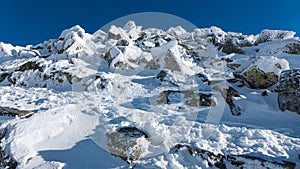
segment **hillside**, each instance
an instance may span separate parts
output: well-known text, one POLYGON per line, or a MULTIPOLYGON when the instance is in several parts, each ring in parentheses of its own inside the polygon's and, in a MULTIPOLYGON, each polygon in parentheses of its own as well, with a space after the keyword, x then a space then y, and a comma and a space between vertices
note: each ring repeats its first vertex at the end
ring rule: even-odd
POLYGON ((221 169, 244 168, 300 168, 300 40, 293 31, 271 30, 263 30, 259 35, 244 35, 240 33, 226 32, 216 27, 197 29, 189 33, 179 26, 166 31, 154 28, 144 29, 130 20, 124 27, 111 26, 108 32, 99 30, 91 35, 78 25, 63 31, 57 39, 51 39, 40 44, 21 47, 0 42, 0 149, 0 165, 4 168, 81 168, 217 168, 221 169))

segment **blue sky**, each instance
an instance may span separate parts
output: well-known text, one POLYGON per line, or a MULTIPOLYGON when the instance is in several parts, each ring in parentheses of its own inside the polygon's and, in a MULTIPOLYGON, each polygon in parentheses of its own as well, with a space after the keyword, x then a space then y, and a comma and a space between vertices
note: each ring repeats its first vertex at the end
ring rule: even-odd
MULTIPOLYGON (((0 41, 17 45, 37 44, 51 38, 57 38, 62 30, 78 24, 86 30, 86 32, 92 33, 106 24, 116 19, 130 14, 142 12, 162 12, 178 16, 188 21, 201 28, 213 26, 217 26, 226 31, 242 32, 244 34, 257 34, 263 29, 277 29, 292 30, 298 32, 297 37, 300 33, 300 0, 253 0, 249 1, 243 0, 208 0, 204 1, 200 0, 129 0, 125 1, 111 0, 106 1, 94 0, 86 0, 82 1, 76 0, 2 0, 0 3, 0 41)), ((157 18, 158 21, 162 18, 157 18)))

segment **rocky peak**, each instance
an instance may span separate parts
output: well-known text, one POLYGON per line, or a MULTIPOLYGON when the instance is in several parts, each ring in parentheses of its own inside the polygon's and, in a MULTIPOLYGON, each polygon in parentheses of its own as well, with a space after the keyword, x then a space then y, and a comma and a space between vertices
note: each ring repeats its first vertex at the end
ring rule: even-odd
POLYGON ((258 44, 274 40, 280 40, 280 39, 282 40, 292 38, 294 38, 294 35, 297 34, 293 31, 274 30, 270 30, 266 29, 262 31, 258 36, 255 42, 255 45, 259 45, 258 44))
POLYGON ((65 30, 60 34, 59 39, 63 38, 66 39, 74 38, 74 36, 78 36, 82 38, 83 38, 84 34, 85 34, 85 30, 78 25, 76 25, 70 28, 65 30))
POLYGON ((167 34, 168 33, 171 35, 175 36, 179 36, 187 33, 187 31, 183 28, 180 26, 176 26, 178 27, 172 27, 167 30, 167 34))

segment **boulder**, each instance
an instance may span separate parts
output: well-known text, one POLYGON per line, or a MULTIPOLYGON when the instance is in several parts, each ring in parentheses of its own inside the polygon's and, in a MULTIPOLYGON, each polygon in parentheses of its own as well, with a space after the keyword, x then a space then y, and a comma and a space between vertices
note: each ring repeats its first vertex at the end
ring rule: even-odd
POLYGON ((244 54, 244 51, 235 44, 233 43, 232 39, 228 39, 224 44, 222 48, 222 52, 228 54, 235 53, 240 54, 244 54))
POLYGON ((287 110, 295 112, 299 114, 300 114, 300 69, 295 69, 291 70, 283 71, 280 76, 280 79, 279 84, 277 88, 278 92, 278 102, 279 108, 283 111, 287 110))
POLYGON ((157 76, 155 77, 161 81, 164 81, 165 77, 169 74, 166 72, 167 71, 161 70, 157 76))
POLYGON ((273 72, 265 72, 261 70, 255 66, 253 66, 251 67, 240 75, 235 74, 234 73, 235 77, 239 77, 247 87, 254 89, 264 89, 268 88, 272 86, 278 82, 278 76, 273 72))
POLYGON ((241 98, 241 96, 235 89, 230 86, 229 88, 223 89, 221 93, 223 97, 224 97, 227 104, 228 104, 231 111, 232 115, 237 116, 241 115, 241 110, 240 106, 235 103, 234 97, 238 97, 241 98))
POLYGON ((123 127, 114 132, 110 133, 106 133, 107 145, 109 149, 109 150, 112 154, 121 158, 126 161, 137 160, 145 153, 150 143, 147 139, 148 137, 146 133, 142 131, 135 127, 123 127))
POLYGON ((213 94, 207 94, 196 91, 188 90, 168 90, 161 92, 157 101, 158 104, 172 104, 173 101, 172 100, 180 101, 184 103, 185 105, 193 107, 203 106, 212 107, 216 106, 215 98, 211 95, 213 94), (177 93, 177 96, 173 96, 176 95, 177 93))
POLYGON ((282 71, 290 69, 288 60, 283 59, 272 56, 261 56, 259 57, 253 59, 255 60, 250 60, 250 64, 246 62, 246 63, 240 61, 241 65, 233 74, 236 79, 239 80, 246 86, 253 89, 266 89, 274 85, 278 82, 280 74, 282 71), (246 69, 245 65, 247 65, 246 69))

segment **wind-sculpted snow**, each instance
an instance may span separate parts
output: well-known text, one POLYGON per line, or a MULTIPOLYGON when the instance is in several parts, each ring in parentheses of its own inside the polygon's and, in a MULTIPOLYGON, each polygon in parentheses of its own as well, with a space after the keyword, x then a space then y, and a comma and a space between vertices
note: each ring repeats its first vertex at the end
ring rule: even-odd
POLYGON ((99 30, 91 35, 78 25, 63 31, 57 39, 51 39, 35 46, 17 47, 0 42, 0 115, 1 129, 6 132, 1 132, 1 163, 3 167, 17 164, 18 168, 126 168, 130 166, 138 168, 251 168, 300 168, 300 134, 298 109, 299 99, 290 100, 285 93, 294 98, 298 98, 297 92, 289 91, 299 89, 299 76, 286 77, 287 72, 295 72, 300 65, 299 40, 292 31, 263 30, 259 35, 244 35, 240 33, 226 32, 216 27, 196 29, 192 32, 185 31, 181 26, 173 27, 166 31, 154 28, 143 29, 130 20, 124 27, 112 26, 108 32, 99 30), (18 113, 26 111, 31 113, 17 117, 18 113), (286 84, 292 84, 291 90, 285 88, 286 84))

